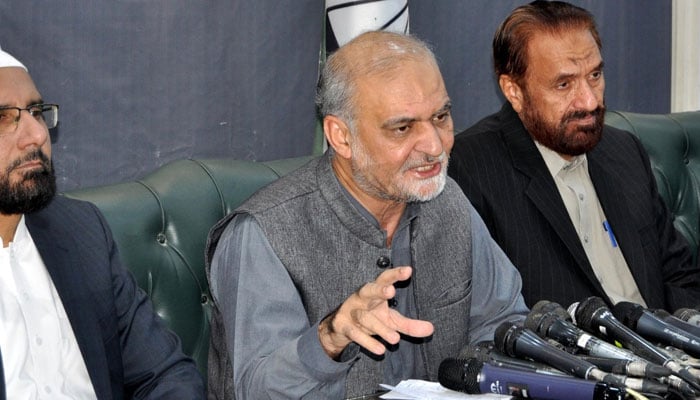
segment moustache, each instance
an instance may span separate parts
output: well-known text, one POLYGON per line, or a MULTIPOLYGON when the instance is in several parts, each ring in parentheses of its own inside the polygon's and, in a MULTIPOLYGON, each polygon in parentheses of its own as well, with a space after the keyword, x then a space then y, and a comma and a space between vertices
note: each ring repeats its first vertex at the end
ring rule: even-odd
POLYGON ((585 111, 581 110, 573 111, 565 115, 564 119, 565 123, 572 122, 578 120, 584 119, 590 117, 594 117, 597 119, 603 117, 605 112, 605 108, 598 106, 595 110, 591 111, 585 111))
POLYGON ((23 164, 27 162, 36 161, 40 161, 45 170, 50 170, 51 166, 50 160, 42 150, 36 150, 29 153, 23 157, 15 160, 7 167, 7 174, 14 170, 23 164))
POLYGON ((413 168, 419 167, 424 165, 439 162, 441 163, 447 160, 447 155, 444 151, 438 156, 433 156, 425 155, 422 159, 408 160, 403 166, 402 171, 407 171, 413 168))

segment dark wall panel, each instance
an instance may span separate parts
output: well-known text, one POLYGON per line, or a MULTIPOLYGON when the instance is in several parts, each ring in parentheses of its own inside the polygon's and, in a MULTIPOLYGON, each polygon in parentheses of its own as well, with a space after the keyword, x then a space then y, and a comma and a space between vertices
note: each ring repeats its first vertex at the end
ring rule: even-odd
MULTIPOLYGON (((595 16, 602 39, 606 81, 606 101, 608 108, 636 112, 665 113, 670 111, 671 41, 671 0, 571 0, 572 3, 588 9, 595 16)), ((503 100, 493 74, 491 44, 495 30, 512 9, 527 2, 521 1, 492 0, 446 1, 412 0, 410 4, 411 18, 411 31, 431 43, 440 60, 444 77, 453 102, 455 125, 457 131, 464 129, 499 108, 503 100)))
MULTIPOLYGON (((265 160, 309 154, 314 146, 315 124, 313 97, 318 70, 318 58, 323 29, 324 0, 120 0, 22 1, 0 1, 0 45, 26 63, 46 101, 61 104, 61 120, 54 144, 54 157, 61 190, 137 179, 170 160, 186 157, 232 157, 253 160, 265 160)), ((460 130, 498 108, 501 102, 491 71, 490 39, 500 20, 521 1, 489 0, 409 0, 411 31, 432 43, 439 58, 454 105, 456 129, 460 130)), ((668 112, 670 101, 670 0, 575 0, 597 16, 604 41, 609 108, 643 112, 668 112)))

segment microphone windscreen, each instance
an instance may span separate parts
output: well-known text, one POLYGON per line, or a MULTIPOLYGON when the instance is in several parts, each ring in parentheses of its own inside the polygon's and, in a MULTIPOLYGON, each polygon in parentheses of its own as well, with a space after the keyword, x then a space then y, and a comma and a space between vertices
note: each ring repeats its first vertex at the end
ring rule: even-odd
POLYGON ((527 316, 524 322, 524 327, 531 330, 536 332, 539 334, 538 330, 543 318, 545 314, 534 310, 531 310, 527 316))
POLYGON ((637 328, 637 323, 644 312, 644 308, 640 305, 635 303, 623 301, 614 305, 611 311, 612 311, 613 315, 625 325, 629 327, 634 330, 638 329, 637 328))
POLYGON ((467 393, 474 394, 480 393, 480 389, 478 379, 478 375, 483 366, 483 363, 473 358, 468 359, 446 358, 439 364, 438 377, 439 383, 446 388, 467 393))
POLYGON ((514 357, 518 357, 515 353, 515 342, 518 336, 511 333, 518 327, 512 323, 504 322, 497 327, 494 334, 494 343, 497 349, 503 353, 509 356, 514 357))
POLYGON ((546 300, 540 300, 531 308, 531 312, 542 313, 553 313, 557 315, 560 319, 570 321, 573 319, 568 312, 560 304, 546 300))
POLYGON ((596 312, 602 308, 607 308, 606 303, 601 298, 593 296, 594 297, 589 297, 579 303, 577 307, 576 306, 575 316, 578 326, 590 331, 596 331, 594 317, 596 312))
POLYGON ((474 344, 464 347, 457 358, 465 360, 471 358, 475 358, 480 361, 485 363, 489 361, 490 354, 494 349, 494 343, 491 341, 484 341, 474 344))
MULTIPOLYGON (((554 323, 562 320, 556 313, 552 311, 541 313, 531 312, 526 318, 524 324, 525 328, 529 329, 536 333, 541 337, 547 337, 550 329, 554 323)), ((566 320, 570 322, 570 319, 566 320)))

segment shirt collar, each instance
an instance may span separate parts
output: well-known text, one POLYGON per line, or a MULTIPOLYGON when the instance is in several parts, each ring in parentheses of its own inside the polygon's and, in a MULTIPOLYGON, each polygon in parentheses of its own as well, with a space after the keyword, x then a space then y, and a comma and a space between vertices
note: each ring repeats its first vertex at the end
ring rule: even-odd
MULTIPOLYGON (((338 181, 341 190, 344 195, 358 212, 366 219, 372 223, 377 229, 381 229, 377 220, 355 197, 351 195, 349 191, 338 181)), ((410 202, 412 203, 407 203, 406 207, 399 223, 398 229, 400 229, 410 222, 410 221, 417 216, 418 207, 416 203, 410 202)))
MULTIPOLYGON (((23 245, 25 243, 27 243, 27 239, 30 238, 28 230, 25 223, 25 218, 24 213, 20 219, 16 228, 13 240, 9 244, 16 248, 23 245)), ((5 243, 3 241, 0 237, 0 247, 4 247, 5 243)))
POLYGON ((587 158, 585 153, 574 157, 569 162, 560 156, 558 153, 535 140, 535 144, 543 159, 551 175, 554 177, 562 171, 567 171, 575 169, 581 166, 587 167, 587 158))

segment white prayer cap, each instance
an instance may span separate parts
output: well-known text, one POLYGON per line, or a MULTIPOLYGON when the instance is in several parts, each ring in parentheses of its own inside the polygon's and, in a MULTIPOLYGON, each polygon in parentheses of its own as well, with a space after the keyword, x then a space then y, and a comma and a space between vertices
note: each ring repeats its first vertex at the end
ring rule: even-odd
POLYGON ((19 67, 24 69, 27 70, 27 69, 21 62, 11 55, 0 48, 0 68, 5 67, 19 67))

